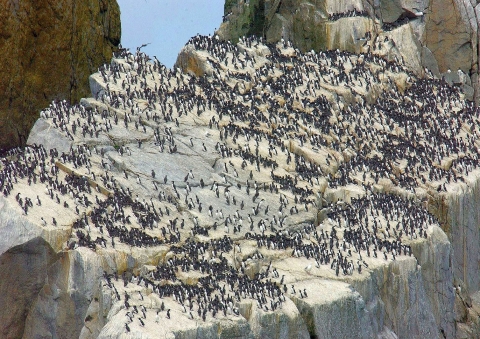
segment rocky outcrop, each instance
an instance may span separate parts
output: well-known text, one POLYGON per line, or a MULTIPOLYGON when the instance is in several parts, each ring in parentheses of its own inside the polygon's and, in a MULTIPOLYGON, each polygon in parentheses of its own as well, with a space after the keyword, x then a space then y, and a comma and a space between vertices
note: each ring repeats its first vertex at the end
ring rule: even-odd
POLYGON ((1 0, 0 5, 0 91, 0 149, 16 146, 25 143, 31 128, 38 117, 38 112, 53 100, 65 99, 74 103, 89 93, 88 76, 101 65, 111 59, 112 53, 120 42, 120 11, 116 0, 90 0, 86 1, 66 0, 41 0, 17 1, 1 0))
POLYGON ((200 55, 203 54, 194 49, 192 45, 186 45, 180 52, 177 59, 174 68, 181 68, 182 72, 196 76, 212 75, 212 66, 207 58, 207 55, 200 55))
POLYGON ((439 1, 423 0, 412 1, 404 0, 367 1, 363 0, 329 1, 291 1, 257 0, 249 1, 237 0, 229 3, 225 8, 225 19, 217 33, 225 40, 236 41, 242 36, 252 34, 265 37, 268 42, 276 42, 282 38, 291 41, 300 51, 338 49, 354 52, 378 52, 378 45, 374 44, 366 45, 366 41, 382 39, 386 36, 395 35, 395 46, 388 46, 388 58, 402 57, 411 69, 418 75, 423 75, 425 66, 439 77, 444 76, 449 78, 451 73, 455 74, 460 71, 467 75, 466 79, 457 79, 452 81, 462 84, 469 99, 478 101, 478 55, 478 41, 479 5, 469 0, 443 0, 439 1))
POLYGON ((210 37, 194 37, 181 52, 174 72, 138 52, 134 55, 124 49, 89 79, 93 96, 73 106, 58 100, 42 111, 28 139, 29 148, 12 150, 1 159, 0 254, 19 253, 15 266, 27 258, 36 279, 12 278, 1 286, 3 294, 14 295, 15 282, 32 286, 22 302, 7 300, 0 324, 11 324, 3 332, 17 338, 281 338, 453 338, 478 331, 475 290, 478 283, 476 195, 480 174, 478 168, 478 116, 459 90, 435 79, 421 80, 400 61, 389 62, 378 56, 338 52, 302 54, 288 42, 268 46, 254 39, 242 39, 236 46, 210 37), (33 259, 28 259, 29 242, 36 242, 33 259), (448 149, 438 144, 453 142, 448 149))

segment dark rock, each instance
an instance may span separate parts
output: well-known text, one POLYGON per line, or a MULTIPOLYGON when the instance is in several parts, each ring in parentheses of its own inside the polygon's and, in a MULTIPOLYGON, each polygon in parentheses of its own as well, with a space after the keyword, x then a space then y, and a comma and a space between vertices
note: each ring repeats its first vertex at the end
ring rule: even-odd
POLYGON ((18 1, 0 0, 0 9, 0 94, 0 148, 11 147, 25 143, 30 130, 38 116, 38 112, 54 99, 64 99, 74 102, 89 94, 88 76, 104 63, 109 61, 120 40, 120 11, 116 0, 86 1, 60 0, 38 0, 18 1))
POLYGON ((37 237, 23 244, 12 248, 3 254, 0 258, 0 298, 2 306, 0 310, 0 336, 3 338, 21 338, 23 334, 25 322, 29 311, 38 293, 44 286, 48 268, 56 261, 57 256, 47 241, 40 237, 37 237))

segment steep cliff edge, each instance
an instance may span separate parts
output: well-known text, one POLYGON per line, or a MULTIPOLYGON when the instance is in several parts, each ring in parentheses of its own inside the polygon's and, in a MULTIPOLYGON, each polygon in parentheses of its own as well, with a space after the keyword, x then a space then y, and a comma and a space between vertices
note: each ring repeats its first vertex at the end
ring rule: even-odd
POLYGON ((88 77, 101 65, 109 61, 120 41, 120 11, 116 0, 89 0, 85 1, 69 0, 36 0, 20 1, 0 0, 0 7, 0 106, 0 149, 25 144, 31 128, 38 117, 38 112, 53 100, 65 99, 74 103, 89 93, 88 77))

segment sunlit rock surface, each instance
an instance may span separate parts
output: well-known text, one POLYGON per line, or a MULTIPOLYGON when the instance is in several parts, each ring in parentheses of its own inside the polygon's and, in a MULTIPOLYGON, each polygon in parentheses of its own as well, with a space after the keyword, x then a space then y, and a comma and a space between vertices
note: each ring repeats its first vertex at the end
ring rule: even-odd
POLYGON ((370 1, 348 0, 304 0, 300 1, 288 0, 225 0, 224 19, 217 32, 222 39, 234 42, 244 36, 255 35, 265 37, 268 42, 275 43, 284 39, 290 41, 303 52, 314 50, 338 49, 351 52, 378 53, 380 44, 388 37, 394 36, 395 43, 385 43, 382 53, 390 60, 402 58, 407 66, 416 74, 422 76, 426 68, 438 75, 442 74, 448 81, 460 84, 469 99, 475 98, 478 105, 478 32, 480 7, 477 1, 463 0, 384 0, 370 1), (458 72, 464 75, 459 77, 458 72))
MULTIPOLYGON (((478 223, 477 200, 479 130, 478 112, 459 89, 432 77, 420 80, 403 65, 371 54, 351 54, 344 52, 301 53, 289 44, 266 45, 252 38, 233 45, 212 37, 194 37, 179 55, 178 70, 170 71, 138 50, 136 54, 123 50, 89 79, 94 96, 75 106, 56 101, 43 111, 28 139, 29 148, 10 151, 2 160, 1 191, 2 259, 15 247, 41 237, 44 249, 53 249, 53 260, 38 259, 45 277, 28 304, 9 302, 8 308, 27 315, 15 325, 24 338, 64 337, 97 338, 304 338, 315 336, 323 338, 456 338, 459 323, 466 324, 461 332, 474 331, 466 316, 459 320, 456 310, 473 315, 472 302, 466 296, 478 290, 478 223)), ((0 281, 2 292, 13 293, 14 285, 0 281)))

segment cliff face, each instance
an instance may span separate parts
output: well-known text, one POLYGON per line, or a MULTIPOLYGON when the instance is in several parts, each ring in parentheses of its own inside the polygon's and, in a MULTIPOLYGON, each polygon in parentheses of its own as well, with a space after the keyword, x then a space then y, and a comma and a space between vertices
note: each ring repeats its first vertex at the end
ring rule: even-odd
POLYGON ((14 246, 0 256, 0 294, 3 305, 12 305, 12 308, 3 307, 0 311, 0 317, 2 321, 0 328, 0 335, 4 338, 21 338, 22 336, 28 312, 37 296, 45 284, 50 266, 58 259, 58 255, 44 239, 40 237, 35 237, 18 246, 14 246))
MULTIPOLYGON (((56 101, 43 110, 29 137, 28 144, 42 146, 13 150, 1 159, 0 236, 0 261, 10 274, 19 266, 18 275, 0 280, 6 313, 0 312, 2 336, 18 338, 242 338, 448 338, 475 337, 478 333, 478 296, 469 294, 478 288, 478 214, 474 213, 478 197, 478 113, 459 90, 435 79, 421 80, 401 64, 370 55, 357 55, 340 52, 302 54, 287 43, 267 46, 251 38, 232 45, 213 38, 196 37, 181 51, 176 66, 185 72, 173 72, 151 61, 143 54, 123 51, 89 78, 93 97, 82 99, 78 106, 56 101), (449 137, 459 146, 446 150, 435 145, 449 137), (440 136, 438 125, 448 132, 440 136)), ((398 29, 389 34, 402 36, 398 29)))
MULTIPOLYGON (((13 150, 0 160, 0 337, 10 338, 103 338, 285 338, 475 338, 480 334, 480 230, 479 110, 463 99, 469 97, 476 61, 474 5, 456 1, 379 1, 373 6, 359 0, 301 2, 252 0, 247 3, 226 1, 226 12, 232 12, 219 33, 264 35, 271 42, 286 37, 303 50, 329 48, 372 54, 326 53, 301 53, 287 42, 268 46, 252 38, 231 45, 216 38, 196 37, 180 52, 176 65, 185 73, 170 71, 141 54, 122 51, 88 78, 92 95, 73 106, 58 100, 42 111, 30 134, 28 144, 38 146, 13 150), (443 74, 448 82, 462 83, 463 92, 433 77, 443 74), (464 71, 444 74, 446 66, 464 71)), ((75 36, 68 47, 57 45, 69 66, 41 62, 31 50, 11 49, 32 59, 29 67, 22 61, 15 67, 35 78, 34 69, 64 68, 78 74, 83 65, 94 59, 93 50, 110 38, 105 36, 95 43, 85 35, 75 36)), ((35 2, 35 13, 85 23, 85 6, 100 13, 98 32, 112 32, 114 24, 106 22, 112 10, 108 3, 74 3, 70 17, 59 3, 44 7, 35 2)), ((56 27, 53 23, 34 30, 30 24, 33 45, 56 27)), ((80 95, 79 75, 71 75, 65 94, 80 95)), ((30 13, 25 5, 9 2, 12 13, 30 13)), ((24 82, 25 91, 17 91, 17 99, 35 90, 24 82)))
POLYGON ((53 99, 64 99, 75 102, 89 93, 88 76, 101 65, 109 60, 120 41, 120 11, 116 0, 89 0, 85 1, 69 0, 34 0, 20 1, 0 0, 0 98, 0 148, 11 147, 25 143, 30 130, 38 116, 39 111, 53 99))
POLYGON ((226 19, 217 32, 223 39, 237 41, 239 37, 254 34, 265 37, 268 42, 275 42, 281 39, 290 40, 300 51, 338 49, 354 52, 366 52, 379 53, 375 48, 365 49, 365 41, 398 33, 395 39, 395 46, 389 46, 386 56, 392 60, 396 57, 403 58, 410 68, 419 75, 423 75, 425 66, 438 76, 445 75, 448 81, 462 83, 468 99, 478 99, 478 50, 478 30, 480 7, 475 1, 463 0, 418 0, 414 1, 402 0, 382 0, 378 1, 352 0, 337 1, 333 0, 307 1, 279 0, 227 1, 225 8, 226 19))

